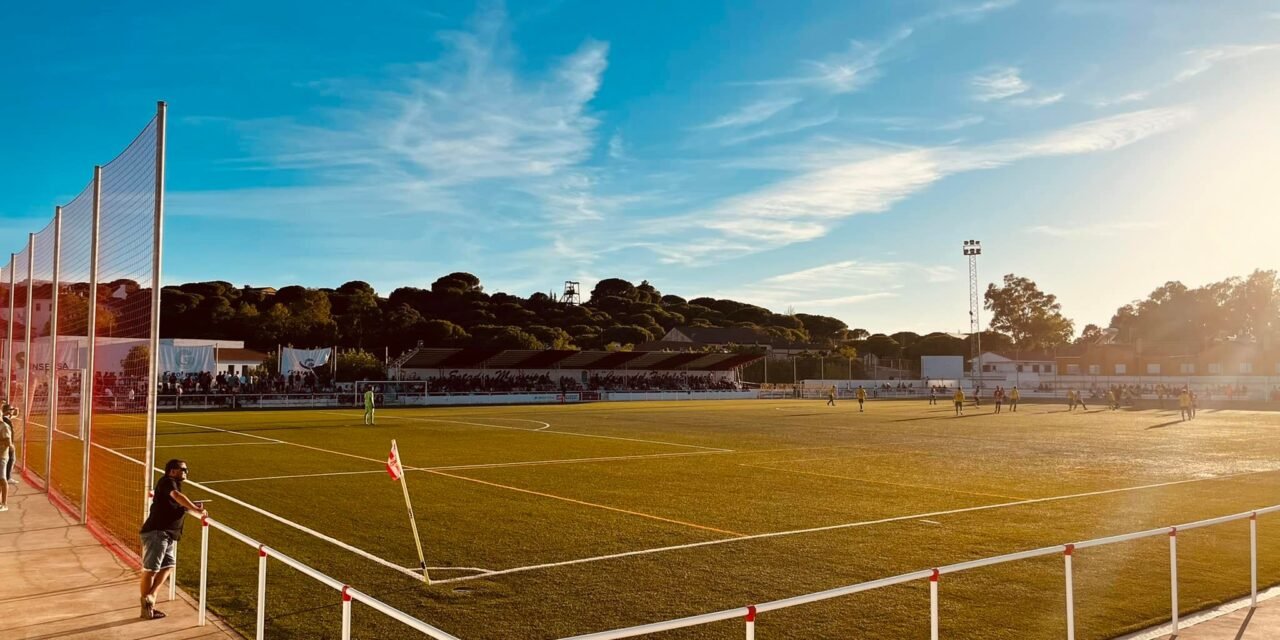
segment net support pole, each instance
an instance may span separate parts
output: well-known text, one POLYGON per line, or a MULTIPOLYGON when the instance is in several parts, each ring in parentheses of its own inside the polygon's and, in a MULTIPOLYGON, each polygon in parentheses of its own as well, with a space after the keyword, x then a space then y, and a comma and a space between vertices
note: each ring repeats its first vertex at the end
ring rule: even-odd
POLYGON ((49 337, 51 349, 49 364, 47 395, 49 406, 45 468, 46 485, 52 492, 52 455, 54 444, 54 433, 57 427, 59 391, 57 346, 60 274, 62 207, 55 207, 54 226, 54 241, 51 289, 50 322, 49 337))
POLYGON ((1257 512, 1251 514, 1249 519, 1250 529, 1250 558, 1251 580, 1251 608, 1257 608, 1257 512))
POLYGON ((939 612, 939 604, 938 585, 940 574, 938 570, 934 568, 930 581, 930 636, 931 640, 939 640, 939 629, 940 625, 939 612))
POLYGON ((98 276, 100 223, 101 213, 101 188, 102 166, 95 166, 93 176, 91 222, 90 255, 87 309, 87 334, 86 357, 82 385, 81 429, 83 440, 82 508, 81 523, 86 525, 88 520, 90 494, 89 489, 90 467, 92 448, 92 430, 96 372, 95 368, 98 276))
POLYGON ((9 305, 8 327, 6 334, 5 365, 5 390, 6 400, 14 406, 18 406, 13 400, 13 392, 12 388, 13 376, 12 366, 13 362, 13 335, 16 289, 15 273, 16 261, 16 254, 11 253, 11 257, 8 270, 9 276, 9 287, 8 291, 9 305))
POLYGON ((265 614, 267 579, 267 564, 268 554, 265 547, 260 544, 259 553, 258 586, 256 616, 256 640, 264 640, 265 632, 265 614))
POLYGON ((1075 640, 1075 623, 1074 600, 1073 569, 1073 562, 1074 544, 1067 544, 1064 549, 1065 596, 1066 602, 1066 618, 1067 640, 1075 640))
POLYGON ((209 534, 210 527, 207 515, 201 517, 201 539, 199 589, 198 626, 206 626, 207 596, 209 534))
POLYGON ((24 369, 22 391, 22 419, 23 425, 22 444, 22 465, 24 470, 29 470, 29 461, 27 457, 28 429, 30 410, 31 331, 33 298, 32 293, 35 244, 35 234, 30 232, 27 254, 26 290, 25 329, 24 369))
POLYGON ((341 636, 342 640, 351 640, 352 614, 352 597, 348 591, 349 587, 344 585, 341 593, 342 599, 342 605, 341 636))
POLYGON ((1177 567, 1177 528, 1171 526, 1169 536, 1170 560, 1171 613, 1171 636, 1176 636, 1179 630, 1179 607, 1177 567))
MULTIPOLYGON (((152 483, 155 454, 157 388, 157 368, 159 345, 159 327, 160 315, 163 214, 165 175, 165 142, 167 105, 162 101, 157 103, 156 126, 154 212, 151 276, 151 299, 146 400, 146 446, 144 472, 145 486, 150 487, 152 483)), ((144 497, 142 505, 144 516, 149 505, 144 497)))

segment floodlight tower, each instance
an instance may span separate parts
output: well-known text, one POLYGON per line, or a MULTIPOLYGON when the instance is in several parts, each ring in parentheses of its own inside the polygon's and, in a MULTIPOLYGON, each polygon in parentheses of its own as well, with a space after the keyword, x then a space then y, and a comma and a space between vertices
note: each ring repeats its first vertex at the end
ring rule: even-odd
POLYGON ((980 335, 981 331, 980 314, 981 305, 978 284, 978 257, 981 253, 981 242, 976 240, 967 240, 963 242, 963 254, 968 257, 969 262, 970 324, 971 335, 974 339, 972 343, 972 353, 976 368, 971 370, 971 376, 975 381, 975 389, 979 386, 982 372, 982 356, 980 335))

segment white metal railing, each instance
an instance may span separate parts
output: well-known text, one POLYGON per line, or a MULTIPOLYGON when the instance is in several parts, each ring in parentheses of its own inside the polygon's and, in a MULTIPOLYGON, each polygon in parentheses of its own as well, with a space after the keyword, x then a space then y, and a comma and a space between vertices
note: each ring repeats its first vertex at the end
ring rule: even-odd
MULTIPOLYGON (((256 548, 259 553, 255 639, 264 640, 265 626, 267 559, 272 558, 337 591, 340 595, 342 608, 341 636, 343 640, 350 640, 352 624, 352 600, 357 601, 431 638, 438 640, 460 640, 454 636, 310 567, 299 561, 205 515, 201 520, 201 552, 199 585, 198 626, 206 625, 209 529, 218 529, 250 547, 256 548)), ((171 582, 171 599, 173 587, 171 582)))
POLYGON ((930 640, 939 639, 939 580, 943 575, 1020 560, 1057 554, 1063 554, 1066 591, 1065 614, 1068 640, 1075 640, 1075 620, 1073 570, 1073 555, 1079 550, 1167 534, 1170 542, 1170 570, 1172 634, 1176 635, 1179 628, 1177 557, 1177 532, 1246 519, 1250 520, 1250 561, 1251 607, 1257 607, 1257 515, 1280 511, 1280 504, 1251 511, 1178 525, 1095 539, 1069 544, 1046 547, 916 571, 862 583, 792 597, 759 604, 648 624, 564 638, 561 640, 613 640, 743 618, 745 625, 745 639, 755 640, 755 621, 759 614, 925 579, 930 581, 930 640))

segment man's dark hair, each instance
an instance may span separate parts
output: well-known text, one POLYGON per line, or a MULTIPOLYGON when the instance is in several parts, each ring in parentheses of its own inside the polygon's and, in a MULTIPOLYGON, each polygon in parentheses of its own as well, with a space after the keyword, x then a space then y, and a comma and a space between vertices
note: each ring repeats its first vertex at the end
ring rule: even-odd
POLYGON ((166 463, 165 467, 165 471, 166 475, 172 471, 180 468, 185 464, 185 460, 175 459, 171 459, 166 463))

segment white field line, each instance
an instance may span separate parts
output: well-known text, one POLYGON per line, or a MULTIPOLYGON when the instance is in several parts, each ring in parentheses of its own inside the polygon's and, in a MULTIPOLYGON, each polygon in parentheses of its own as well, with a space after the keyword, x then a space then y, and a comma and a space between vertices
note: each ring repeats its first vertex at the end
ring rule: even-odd
MULTIPOLYGON (((424 471, 441 471, 479 469, 550 465, 661 458, 668 458, 718 454, 732 452, 709 452, 696 452, 589 458, 580 458, 553 460, 537 460, 533 461, 428 467, 405 467, 409 470, 424 471)), ((306 478, 351 475, 381 473, 385 473, 385 469, 365 471, 333 472, 228 479, 203 482, 209 484, 302 478, 306 478)), ((276 444, 274 443, 239 443, 243 444, 276 444)))
MULTIPOLYGON (((285 525, 330 543, 387 567, 417 578, 416 573, 366 551, 282 517, 226 494, 222 493, 197 482, 188 480, 188 484, 285 525)), ((386 461, 357 455, 323 449, 251 434, 239 434, 281 444, 290 445, 312 450, 365 460, 383 465, 386 461)), ((166 420, 157 421, 166 423, 232 433, 238 433, 214 427, 166 420)))
MULTIPOLYGON (((209 488, 198 482, 187 480, 186 483, 280 523, 320 539, 382 565, 410 576, 419 579, 419 574, 404 567, 394 564, 368 552, 294 522, 228 495, 209 488)), ((141 466, 143 462, 94 442, 93 446, 141 466)), ((155 471, 163 471, 157 467, 155 471)))
MULTIPOLYGON (((555 562, 496 570, 482 577, 488 577, 601 561, 745 541, 870 526, 910 520, 916 520, 941 516, 1005 508, 1033 504, 1142 490, 1183 484, 1226 479, 1263 473, 1275 473, 1280 468, 1266 471, 1254 471, 1207 478, 1200 478, 1041 498, 891 517, 874 520, 845 523, 808 528, 748 535, 740 537, 690 543, 555 562)), ((472 580, 481 576, 463 576, 434 582, 439 584, 472 580)))
MULTIPOLYGON (((530 432, 616 440, 680 447, 722 452, 732 451, 731 449, 679 443, 593 434, 550 430, 545 427, 540 429, 531 429, 466 421, 412 416, 401 416, 391 415, 381 417, 394 419, 459 424, 492 428, 530 432)), ((361 414, 319 410, 316 412, 353 417, 361 414)))
POLYGON ((262 440, 278 444, 285 444, 324 453, 343 456, 382 464, 386 464, 384 460, 338 451, 320 448, 258 435, 245 432, 241 432, 191 423, 180 422, 167 420, 157 420, 157 422, 200 428, 220 432, 233 434, 262 440))
POLYGON ((880 481, 856 477, 775 467, 763 465, 744 464, 740 463, 739 466, 812 476, 846 480, 854 482, 905 488, 920 489, 966 495, 1000 499, 1005 500, 1028 500, 1028 497, 986 493, 946 488, 937 486, 880 481))
MULTIPOLYGON (((441 471, 423 468, 405 466, 405 471, 421 471, 464 481, 567 502, 636 516, 729 535, 740 536, 744 534, 654 515, 535 491, 452 474, 441 471)), ((258 438, 320 452, 335 454, 385 465, 385 460, 325 449, 246 433, 242 435, 258 438)), ((270 517, 276 516, 196 483, 188 481, 193 485, 242 505, 270 517)), ((224 429, 189 423, 165 420, 166 423, 233 433, 224 429)), ((368 558, 374 559, 389 566, 396 566, 369 553, 368 558)), ((323 537, 342 545, 346 544, 313 531, 316 536, 323 537)))
POLYGON ((740 538, 746 535, 741 533, 699 524, 611 506, 566 497, 502 484, 469 477, 451 474, 440 471, 420 469, 434 474, 483 485, 571 503, 639 517, 706 531, 733 536, 740 538))
POLYGON ((268 481, 286 479, 326 477, 367 474, 386 473, 385 469, 380 470, 357 471, 339 472, 329 472, 306 474, 284 475, 259 477, 241 478, 236 478, 217 480, 207 480, 202 482, 203 485, 230 483, 258 481, 268 481))
MULTIPOLYGON (((272 442, 237 442, 233 443, 214 443, 192 444, 171 444, 161 445, 157 444, 155 448, 176 448, 209 447, 239 446, 260 445, 277 445, 282 443, 272 442)), ((136 446, 134 447, 125 447, 117 448, 120 450, 135 450, 146 449, 142 446, 136 446)))
POLYGON ((735 453, 726 449, 725 451, 704 451, 679 453, 645 454, 626 456, 620 456, 550 460, 541 460, 518 462, 498 463, 429 467, 422 468, 422 470, 436 471, 503 468, 512 467, 551 465, 620 461, 669 458, 735 453))

